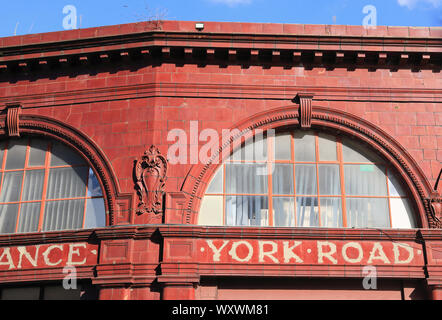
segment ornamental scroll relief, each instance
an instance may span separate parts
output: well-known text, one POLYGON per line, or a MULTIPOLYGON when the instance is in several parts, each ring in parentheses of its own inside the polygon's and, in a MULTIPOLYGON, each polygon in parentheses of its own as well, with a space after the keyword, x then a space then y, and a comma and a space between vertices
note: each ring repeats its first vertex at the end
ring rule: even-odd
POLYGON ((433 227, 436 228, 442 228, 442 198, 438 197, 440 198, 435 198, 431 200, 430 201, 430 207, 433 220, 433 227))
POLYGON ((299 104, 299 121, 302 129, 307 129, 311 127, 312 117, 312 102, 314 95, 309 93, 299 93, 293 100, 293 102, 299 104))
POLYGON ((19 137, 20 135, 19 117, 21 112, 21 105, 17 104, 13 104, 15 105, 11 105, 7 106, 7 121, 8 135, 11 137, 19 137))
POLYGON ((135 188, 137 191, 139 202, 136 213, 140 215, 146 213, 150 214, 152 213, 155 215, 149 219, 151 223, 161 223, 162 216, 158 214, 163 213, 163 198, 165 186, 167 167, 167 160, 160 152, 158 148, 152 145, 147 152, 146 150, 140 160, 135 160, 135 165, 134 172, 136 181, 135 188))
POLYGON ((429 217, 430 223, 430 227, 437 228, 442 228, 442 197, 438 191, 438 187, 440 182, 442 178, 442 168, 440 171, 434 187, 434 192, 433 197, 432 197, 428 200, 430 209, 431 216, 429 217))

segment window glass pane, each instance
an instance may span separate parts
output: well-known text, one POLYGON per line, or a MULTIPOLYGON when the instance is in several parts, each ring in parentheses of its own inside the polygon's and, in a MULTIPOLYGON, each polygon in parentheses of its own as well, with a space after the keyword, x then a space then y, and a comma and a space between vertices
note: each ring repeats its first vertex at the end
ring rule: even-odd
POLYGON ((19 223, 17 232, 38 232, 38 227, 40 214, 40 210, 41 202, 34 202, 32 203, 22 203, 20 210, 19 223))
POLYGON ((226 225, 235 226, 268 226, 268 198, 265 196, 226 196, 226 225))
POLYGON ((306 132, 302 131, 296 131, 294 135, 295 153, 295 161, 316 161, 315 154, 315 138, 314 133, 310 132, 311 131, 306 132))
POLYGON ((38 287, 18 287, 16 288, 6 288, 1 290, 1 299, 4 300, 39 300, 40 294, 40 288, 38 287))
POLYGON ((22 201, 26 201, 39 200, 42 198, 43 185, 44 181, 44 170, 31 170, 26 171, 24 184, 22 197, 22 201))
POLYGON ((243 151, 242 156, 240 160, 255 160, 254 149, 253 139, 249 139, 245 144, 242 150, 243 151))
POLYGON ((333 136, 326 134, 322 133, 318 134, 319 156, 319 160, 322 161, 337 161, 337 155, 336 138, 333 136))
POLYGON ((407 195, 403 187, 403 184, 398 181, 398 180, 392 171, 387 169, 388 171, 388 180, 389 192, 390 196, 405 196, 407 195))
POLYGON ((7 154, 6 165, 6 170, 15 169, 23 169, 25 164, 26 151, 27 147, 27 140, 22 139, 20 140, 10 140, 7 154))
POLYGON ((296 164, 295 170, 296 184, 296 193, 300 195, 317 195, 316 172, 316 165, 304 164, 296 164))
POLYGON ((102 192, 102 190, 98 180, 93 171, 90 167, 89 169, 88 185, 88 189, 87 196, 90 197, 98 197, 103 195, 102 192))
POLYGON ((274 227, 288 227, 295 226, 294 211, 294 197, 273 197, 273 205, 274 227))
POLYGON ((238 145, 238 147, 231 155, 227 160, 228 161, 237 161, 244 160, 245 156, 243 156, 244 151, 242 145, 240 148, 238 145))
POLYGON ((13 172, 5 172, 3 181, 2 188, 0 195, 0 202, 12 202, 19 201, 22 183, 23 175, 23 171, 15 171, 13 172))
POLYGON ((4 204, 0 205, 0 233, 14 233, 15 231, 17 218, 18 208, 19 204, 4 204))
POLYGON ((87 199, 86 206, 86 212, 85 223, 84 228, 87 229, 105 227, 106 225, 105 207, 103 198, 95 198, 93 199, 87 199))
POLYGON ((45 164, 46 150, 47 152, 48 143, 46 140, 36 139, 32 139, 30 144, 29 163, 29 167, 44 166, 45 164))
POLYGON ((347 223, 348 227, 352 227, 361 228, 368 227, 389 228, 390 226, 389 218, 388 199, 386 198, 346 198, 347 216, 347 223))
POLYGON ((382 159, 377 155, 373 152, 369 152, 369 147, 356 142, 347 138, 343 138, 342 143, 343 161, 346 162, 379 163, 383 163, 382 159))
POLYGON ((291 134, 284 133, 286 134, 279 134, 275 136, 275 141, 274 145, 275 153, 275 159, 278 160, 291 160, 291 134))
POLYGON ((76 152, 70 148, 63 144, 59 142, 53 141, 52 145, 51 154, 51 166, 58 166, 75 165, 79 165, 86 164, 82 157, 76 152))
POLYGON ((71 229, 78 229, 82 227, 85 201, 85 199, 80 199, 78 200, 71 200, 51 201, 47 201, 45 207, 45 213, 42 231, 60 230, 71 229))
POLYGON ((318 199, 315 197, 296 197, 296 214, 297 226, 302 227, 319 227, 319 220, 318 199))
POLYGON ((324 165, 320 164, 318 169, 319 175, 319 189, 321 195, 340 195, 341 193, 339 169, 339 165, 324 165))
POLYGON ((342 227, 343 225, 342 213, 341 204, 341 198, 328 198, 320 197, 321 219, 321 227, 342 227))
POLYGON ((344 165, 345 187, 345 191, 347 195, 357 195, 380 196, 387 196, 387 191, 385 169, 383 166, 372 165, 366 164, 368 165, 344 165))
POLYGON ((294 190, 293 185, 293 164, 272 164, 274 167, 272 178, 272 188, 274 194, 281 194, 288 195, 293 194, 294 190))
POLYGON ((223 219, 223 196, 215 196, 207 195, 203 198, 202 202, 199 215, 199 219, 198 224, 203 225, 220 226, 224 224, 223 219))
POLYGON ((260 193, 267 193, 267 164, 226 164, 226 192, 231 194, 246 193, 251 193, 255 194, 260 193))
POLYGON ((86 181, 89 169, 90 168, 84 167, 75 167, 73 168, 60 168, 50 169, 48 183, 47 199, 71 198, 74 197, 84 197, 86 194, 86 181))
POLYGON ((222 194, 223 192, 223 165, 221 165, 217 170, 209 185, 207 190, 206 193, 211 194, 222 194))
POLYGON ((267 158, 267 140, 262 134, 260 135, 254 135, 253 140, 249 140, 247 144, 246 145, 246 156, 247 154, 246 160, 252 159, 256 161, 265 161, 267 158))
POLYGON ((261 135, 256 135, 246 141, 243 147, 236 149, 231 158, 232 160, 239 161, 251 160, 256 161, 265 161, 267 158, 267 139, 261 135))
POLYGON ((416 225, 414 220, 414 216, 408 199, 400 198, 390 198, 391 213, 392 223, 392 228, 414 228, 416 225))

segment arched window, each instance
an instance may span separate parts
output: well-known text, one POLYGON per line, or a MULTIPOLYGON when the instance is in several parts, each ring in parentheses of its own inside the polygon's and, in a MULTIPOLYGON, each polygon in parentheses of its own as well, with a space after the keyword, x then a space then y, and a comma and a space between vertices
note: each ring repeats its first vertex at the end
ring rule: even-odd
POLYGON ((103 194, 99 183, 93 171, 81 156, 65 145, 56 141, 30 137, 0 142, 0 149, 0 233, 18 233, 101 227, 106 225, 103 194))
POLYGON ((366 146, 349 138, 312 131, 286 131, 257 141, 249 140, 245 145, 238 149, 218 168, 207 189, 201 204, 198 224, 206 225, 254 226, 299 227, 415 228, 414 210, 406 189, 398 178, 393 167, 366 146))

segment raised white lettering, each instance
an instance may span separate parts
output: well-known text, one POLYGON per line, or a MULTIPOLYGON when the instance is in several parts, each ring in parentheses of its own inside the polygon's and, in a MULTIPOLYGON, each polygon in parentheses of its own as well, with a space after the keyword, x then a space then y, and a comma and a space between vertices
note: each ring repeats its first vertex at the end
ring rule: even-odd
POLYGON ((342 247, 342 255, 345 261, 351 263, 360 263, 363 257, 363 252, 362 248, 360 244, 355 242, 349 242, 342 247), (356 248, 354 249, 358 250, 358 254, 357 258, 349 258, 347 253, 347 249, 350 248, 356 248))
POLYGON ((27 247, 19 247, 17 248, 20 254, 19 261, 17 267, 19 269, 23 268, 22 267, 22 260, 24 255, 27 259, 32 265, 32 266, 37 267, 38 257, 39 247, 41 246, 37 245, 36 248, 34 258, 32 258, 26 248, 27 247))
POLYGON ((49 260, 49 256, 52 250, 57 249, 58 249, 61 251, 63 250, 63 246, 61 245, 52 245, 47 248, 43 254, 43 257, 46 265, 49 266, 55 266, 61 263, 62 261, 61 257, 57 262, 52 262, 49 260))
POLYGON ((301 241, 295 241, 293 245, 289 247, 289 241, 283 241, 283 245, 284 263, 289 263, 291 259, 293 259, 298 263, 303 263, 303 260, 297 255, 293 253, 293 249, 294 249, 302 243, 301 241))
POLYGON ((318 263, 324 263, 324 257, 328 258, 333 264, 337 264, 337 259, 332 256, 332 255, 336 253, 336 245, 333 243, 326 241, 319 241, 317 242, 318 256, 318 263), (323 252, 323 247, 327 246, 331 249, 327 252, 323 252))
POLYGON ((69 244, 69 248, 67 265, 70 266, 77 265, 81 265, 85 264, 86 260, 86 256, 82 261, 73 261, 72 259, 74 254, 78 256, 80 256, 80 253, 79 248, 86 248, 86 243, 81 243, 77 244, 69 244))
POLYGON ((374 261, 372 260, 380 260, 387 264, 390 264, 390 262, 386 256, 382 246, 379 242, 375 242, 372 251, 371 250, 370 255, 367 263, 370 264, 374 261), (378 252, 378 255, 375 255, 376 252, 378 252))
POLYGON ((251 244, 246 241, 237 241, 239 242, 234 242, 230 251, 229 252, 230 256, 235 260, 239 262, 248 262, 252 258, 253 252, 253 248, 251 244), (248 249, 248 255, 244 258, 242 259, 238 257, 237 252, 237 247, 241 245, 245 245, 248 249))
POLYGON ((10 251, 10 248, 4 248, 2 255, 0 257, 0 265, 4 265, 9 266, 9 270, 10 270, 15 268, 10 251), (6 261, 3 261, 5 257, 6 257, 6 261))
POLYGON ((273 262, 278 263, 279 263, 278 259, 273 256, 273 254, 277 252, 277 243, 276 243, 273 241, 259 241, 259 262, 265 262, 264 259, 265 256, 271 259, 273 262), (266 245, 270 246, 272 247, 270 251, 264 251, 264 246, 266 245))
POLYGON ((393 243, 394 261, 395 263, 400 264, 406 264, 411 262, 414 257, 414 252, 413 248, 407 245, 399 243, 393 243), (407 259, 401 260, 400 259, 400 253, 399 248, 403 248, 404 249, 408 252, 408 256, 407 259))
POLYGON ((213 252, 213 261, 217 261, 216 262, 220 261, 220 258, 221 252, 225 246, 229 243, 229 240, 224 240, 222 245, 218 248, 214 245, 212 240, 207 240, 207 245, 208 243, 209 248, 211 248, 213 252))

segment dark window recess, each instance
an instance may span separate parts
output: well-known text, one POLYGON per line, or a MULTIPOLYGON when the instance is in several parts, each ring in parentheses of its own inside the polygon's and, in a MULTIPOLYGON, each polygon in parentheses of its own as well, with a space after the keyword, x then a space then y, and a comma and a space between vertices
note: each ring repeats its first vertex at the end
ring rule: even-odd
POLYGON ((68 290, 63 288, 61 281, 57 283, 50 283, 43 285, 36 284, 23 286, 24 285, 10 286, 6 286, 0 287, 0 300, 98 300, 98 289, 88 282, 77 283, 77 288, 68 290))

